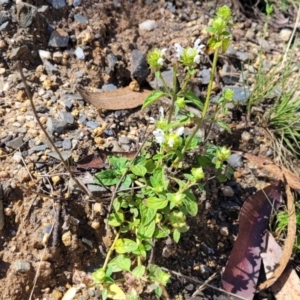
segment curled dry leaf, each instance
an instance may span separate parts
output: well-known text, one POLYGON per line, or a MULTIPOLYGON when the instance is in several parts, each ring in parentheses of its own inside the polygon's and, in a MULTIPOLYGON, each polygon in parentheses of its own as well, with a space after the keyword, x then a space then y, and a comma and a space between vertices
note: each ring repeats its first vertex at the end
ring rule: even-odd
MULTIPOLYGON (((284 271, 271 287, 273 293, 277 300, 296 300, 300 299, 300 280, 297 274, 290 264, 288 264, 284 271)), ((275 240, 271 233, 267 232, 266 236, 267 238, 266 250, 261 255, 267 279, 272 279, 274 274, 274 270, 277 271, 276 266, 279 266, 283 252, 279 244, 275 240)))
POLYGON ((279 179, 283 181, 286 179, 287 184, 293 189, 298 192, 300 192, 300 178, 292 172, 290 171, 286 168, 282 166, 279 166, 275 164, 271 161, 263 157, 256 156, 252 154, 248 153, 243 153, 237 152, 235 153, 239 153, 249 160, 252 164, 254 164, 259 167, 264 169, 269 172, 272 176, 273 177, 279 179))
POLYGON ((147 90, 143 90, 139 92, 132 91, 129 86, 124 88, 121 88, 116 90, 104 92, 89 92, 81 89, 77 89, 79 93, 85 101, 91 104, 99 109, 112 110, 132 109, 142 105, 144 101, 151 91, 147 90))
POLYGON ((263 283, 259 285, 259 290, 265 289, 273 285, 275 281, 279 278, 285 269, 289 261, 293 251, 294 243, 296 235, 296 217, 295 210, 294 199, 289 186, 286 184, 287 203, 288 209, 288 229, 287 236, 285 240, 283 252, 279 262, 275 269, 276 270, 272 269, 272 276, 263 283))
POLYGON ((239 217, 239 232, 228 262, 222 277, 222 285, 225 290, 247 299, 252 299, 255 293, 261 265, 261 260, 260 253, 265 247, 265 234, 268 227, 270 215, 273 208, 277 209, 281 200, 281 189, 282 185, 281 181, 279 181, 257 192, 246 200, 241 210, 239 217))

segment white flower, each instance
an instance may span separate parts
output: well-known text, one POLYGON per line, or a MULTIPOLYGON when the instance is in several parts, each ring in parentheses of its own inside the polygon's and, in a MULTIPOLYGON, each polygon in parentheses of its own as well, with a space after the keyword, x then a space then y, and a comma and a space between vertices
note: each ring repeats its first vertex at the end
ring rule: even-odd
POLYGON ((184 48, 179 44, 177 43, 175 43, 174 46, 176 52, 176 56, 178 59, 182 57, 184 48))
POLYGON ((165 56, 165 54, 167 50, 167 48, 163 48, 162 50, 161 48, 161 55, 164 56, 165 56))
POLYGON ((164 134, 163 130, 159 129, 157 129, 153 131, 153 136, 154 134, 157 143, 162 144, 165 140, 164 134))
POLYGON ((175 133, 176 135, 181 136, 184 132, 184 127, 183 126, 178 128, 177 129, 175 133))
POLYGON ((164 59, 163 58, 159 58, 157 61, 157 65, 158 64, 162 66, 164 65, 164 59))
POLYGON ((206 46, 202 44, 200 44, 201 40, 199 38, 194 42, 194 46, 193 48, 197 49, 197 53, 199 54, 199 53, 203 54, 205 53, 201 50, 206 46))
POLYGON ((169 147, 173 148, 175 141, 174 137, 170 137, 168 140, 168 143, 169 147))

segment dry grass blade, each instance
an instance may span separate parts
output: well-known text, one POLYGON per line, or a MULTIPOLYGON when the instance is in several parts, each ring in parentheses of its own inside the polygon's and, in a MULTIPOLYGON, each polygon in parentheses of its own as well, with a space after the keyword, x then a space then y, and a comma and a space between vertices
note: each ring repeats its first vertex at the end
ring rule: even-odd
POLYGON ((267 280, 263 283, 259 285, 259 290, 262 290, 267 288, 274 284, 275 282, 281 275, 285 269, 289 261, 293 251, 294 243, 296 235, 296 219, 294 199, 289 186, 287 183, 286 186, 287 202, 289 218, 288 225, 288 230, 287 237, 285 241, 283 252, 279 262, 278 266, 274 271, 272 277, 267 280))

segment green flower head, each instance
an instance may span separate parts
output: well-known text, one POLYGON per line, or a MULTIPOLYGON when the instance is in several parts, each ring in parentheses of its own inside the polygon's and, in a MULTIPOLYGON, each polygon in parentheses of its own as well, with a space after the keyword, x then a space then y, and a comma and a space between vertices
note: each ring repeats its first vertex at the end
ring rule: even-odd
POLYGON ((226 30, 227 26, 226 22, 223 18, 219 17, 217 17, 213 19, 212 24, 212 28, 214 29, 215 33, 219 35, 224 31, 226 30))
POLYGON ((231 89, 226 88, 223 93, 223 95, 224 99, 228 101, 232 101, 232 100, 234 96, 234 91, 231 89))
POLYGON ((191 173, 194 178, 195 182, 196 181, 203 179, 205 177, 204 172, 202 168, 203 167, 198 167, 200 168, 193 168, 191 169, 191 173))
POLYGON ((175 103, 180 109, 184 109, 186 105, 184 97, 178 97, 175 102, 175 103))
POLYGON ((227 23, 231 21, 232 17, 232 13, 230 8, 226 5, 219 7, 217 11, 217 17, 222 19, 227 23))
POLYGON ((216 151, 216 156, 218 160, 222 161, 226 161, 229 157, 231 153, 230 149, 228 149, 228 148, 224 146, 220 148, 216 151))
POLYGON ((186 218, 182 211, 174 211, 170 213, 170 217, 169 218, 171 223, 174 228, 178 228, 183 227, 187 224, 185 222, 186 218))
POLYGON ((200 58, 201 58, 200 54, 203 54, 203 50, 202 50, 205 46, 201 44, 200 45, 201 39, 197 39, 194 44, 193 48, 191 47, 183 48, 180 44, 176 43, 174 46, 176 52, 176 56, 183 65, 192 69, 195 65, 200 63, 200 58))
POLYGON ((160 70, 164 65, 165 61, 164 59, 165 53, 167 49, 162 49, 162 50, 155 48, 147 54, 147 61, 151 69, 158 70, 160 70))

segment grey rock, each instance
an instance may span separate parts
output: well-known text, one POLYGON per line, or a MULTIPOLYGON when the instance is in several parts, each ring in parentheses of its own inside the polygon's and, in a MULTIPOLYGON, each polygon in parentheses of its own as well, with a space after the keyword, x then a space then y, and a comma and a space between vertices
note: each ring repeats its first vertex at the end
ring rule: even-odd
POLYGON ((224 64, 223 66, 221 75, 223 80, 225 84, 234 84, 238 82, 239 80, 239 76, 240 76, 238 72, 229 65, 228 64, 224 64))
POLYGON ((23 45, 23 46, 15 48, 12 49, 9 57, 13 60, 24 59, 32 60, 31 52, 27 45, 23 45))
MULTIPOLYGON (((4 12, 6 11, 0 11, 0 25, 9 20, 9 16, 4 12)), ((1 0, 0 0, 0 4, 1 2, 1 0)))
POLYGON ((236 203, 231 201, 224 201, 221 203, 221 207, 228 212, 238 212, 240 210, 240 206, 236 203))
POLYGON ((59 112, 59 116, 63 121, 65 123, 70 124, 74 124, 74 117, 71 113, 63 111, 61 111, 59 112))
POLYGON ((72 148, 72 145, 71 140, 67 139, 65 141, 64 139, 62 146, 64 147, 62 148, 68 150, 72 148))
POLYGON ((118 138, 119 143, 124 144, 129 144, 130 143, 130 139, 127 137, 122 137, 122 136, 118 138))
POLYGON ((92 241, 86 238, 82 238, 82 243, 86 245, 88 248, 93 249, 93 245, 92 241))
POLYGON ((246 104, 247 101, 250 95, 250 91, 247 88, 234 86, 226 86, 222 89, 224 90, 225 88, 229 88, 234 91, 234 94, 233 101, 238 102, 242 102, 240 103, 246 104))
POLYGON ((69 36, 65 31, 61 29, 56 29, 58 30, 54 30, 51 34, 48 45, 52 47, 57 47, 64 48, 68 46, 69 40, 69 36))
POLYGON ((85 59, 85 55, 83 49, 81 47, 77 47, 75 51, 75 54, 78 59, 83 60, 85 59))
POLYGON ((81 5, 81 0, 73 0, 73 6, 76 7, 81 5))
POLYGON ((13 262, 13 268, 16 272, 25 273, 29 272, 31 267, 31 266, 29 262, 25 260, 15 260, 17 261, 13 262))
POLYGON ((66 110, 71 111, 73 107, 73 105, 72 101, 68 100, 65 102, 65 106, 66 110))
POLYGON ((36 111, 39 113, 45 114, 45 113, 49 112, 49 108, 45 106, 39 105, 40 106, 36 106, 36 111))
POLYGON ((44 5, 40 7, 38 7, 38 12, 41 13, 45 13, 49 10, 49 6, 45 5, 44 5))
POLYGON ((257 40, 259 44, 263 49, 264 50, 268 52, 272 49, 271 48, 270 45, 268 41, 262 38, 257 38, 257 40))
POLYGON ((9 23, 9 21, 4 22, 2 25, 1 23, 0 30, 0 31, 4 31, 8 25, 9 23))
POLYGON ((233 48, 232 44, 231 46, 230 44, 226 51, 226 54, 233 55, 234 55, 238 52, 233 48))
POLYGON ((249 60, 249 54, 246 52, 242 52, 238 51, 237 50, 236 55, 241 61, 245 62, 249 60))
POLYGON ((67 101, 67 100, 71 101, 72 100, 82 100, 82 97, 78 94, 63 94, 62 97, 62 99, 67 101))
POLYGON ((23 136, 19 136, 21 137, 18 137, 7 142, 6 141, 6 146, 13 149, 18 149, 22 146, 23 142, 23 136))
POLYGON ((47 2, 51 4, 53 8, 58 9, 62 8, 66 6, 66 4, 65 0, 47 0, 47 2))
POLYGON ((146 59, 146 55, 142 52, 136 49, 131 52, 131 73, 132 77, 141 80, 143 80, 149 75, 150 71, 148 67, 146 59))
POLYGON ((264 61, 263 59, 263 72, 267 73, 268 72, 270 71, 273 66, 273 63, 270 61, 265 59, 264 61))
POLYGON ((110 73, 114 70, 116 63, 117 65, 118 59, 114 54, 111 53, 107 55, 108 66, 105 69, 106 73, 110 73))
POLYGON ((232 188, 229 186, 225 186, 221 188, 221 190, 224 196, 227 197, 232 197, 234 196, 234 192, 232 188))
MULTIPOLYGON (((72 153, 71 151, 61 151, 60 153, 65 161, 69 159, 71 157, 72 153)), ((60 160, 59 156, 58 155, 55 151, 53 151, 48 154, 48 155, 58 160, 60 160)))
MULTIPOLYGON (((161 72, 162 76, 163 77, 165 82, 168 87, 168 88, 173 89, 173 68, 167 68, 167 69, 161 72)), ((159 79, 155 77, 150 83, 149 81, 150 86, 154 89, 163 89, 163 85, 161 79, 159 79)), ((177 88, 179 88, 179 84, 177 81, 177 88)))
POLYGON ((45 145, 37 145, 39 146, 35 146, 32 150, 35 152, 45 151, 47 148, 47 146, 45 145))
POLYGON ((47 23, 45 19, 40 15, 36 6, 23 2, 22 3, 21 1, 17 3, 17 17, 20 27, 27 28, 33 25, 38 28, 39 31, 45 31, 47 27, 47 23))
POLYGON ((103 192, 107 190, 103 187, 99 185, 93 184, 88 184, 87 186, 88 190, 92 193, 103 192))
POLYGON ((63 131, 67 124, 67 122, 60 120, 59 120, 52 118, 48 118, 46 124, 48 132, 50 132, 52 135, 55 132, 59 134, 63 131))
POLYGON ((0 0, 0 5, 4 6, 5 7, 9 5, 10 4, 10 0, 0 0))
POLYGON ((97 122, 92 121, 88 121, 86 124, 87 126, 93 129, 97 128, 99 125, 97 122))
POLYGON ((84 75, 84 73, 80 71, 76 71, 78 72, 75 72, 75 74, 78 78, 82 78, 84 75))
POLYGON ((200 76, 202 84, 206 84, 205 85, 209 83, 210 79, 210 74, 211 74, 210 70, 206 69, 204 69, 200 71, 198 75, 199 78, 200 76))
POLYGON ((107 129, 109 130, 104 130, 104 133, 108 136, 114 136, 114 131, 111 129, 107 129))
POLYGON ((86 123, 87 119, 88 118, 84 115, 80 116, 80 118, 78 120, 79 123, 84 123, 82 124, 86 123))
POLYGON ((51 75, 58 72, 57 68, 51 63, 47 60, 45 60, 44 59, 43 64, 48 75, 51 75))
POLYGON ((115 8, 121 8, 121 3, 117 0, 113 0, 113 4, 115 8))
POLYGON ((227 161, 230 166, 234 168, 236 168, 243 167, 243 163, 242 158, 239 154, 238 154, 235 153, 231 154, 227 161))
POLYGON ((113 84, 106 84, 102 86, 102 91, 110 91, 117 90, 117 87, 113 84))
POLYGON ((74 16, 74 20, 79 23, 84 24, 88 24, 88 21, 86 17, 80 14, 75 14, 74 16))
POLYGON ((55 141, 55 146, 58 148, 62 148, 63 146, 63 142, 61 141, 57 141, 56 143, 55 141))

